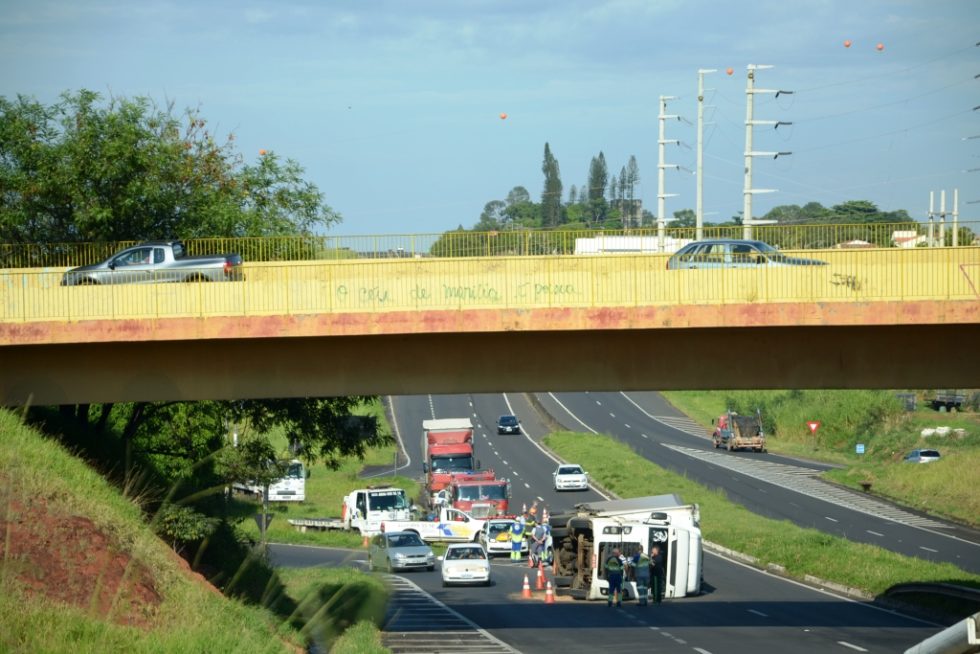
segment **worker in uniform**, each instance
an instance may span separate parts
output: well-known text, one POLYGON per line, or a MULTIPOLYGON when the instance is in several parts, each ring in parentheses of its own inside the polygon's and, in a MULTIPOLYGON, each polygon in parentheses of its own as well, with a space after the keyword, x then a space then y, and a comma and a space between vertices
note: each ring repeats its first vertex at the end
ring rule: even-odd
POLYGON ((654 603, 660 604, 664 595, 665 589, 665 575, 664 560, 659 545, 653 545, 651 549, 651 554, 650 558, 651 564, 651 576, 653 583, 652 591, 654 603))
POLYGON ((625 566, 619 548, 614 548, 611 554, 606 560, 604 566, 606 577, 608 583, 607 606, 612 607, 614 599, 617 607, 621 607, 623 574, 625 566))
POLYGON ((647 605, 648 590, 650 585, 651 559, 646 555, 642 543, 638 552, 632 557, 631 566, 634 571, 634 577, 637 587, 638 603, 641 607, 647 605))
POLYGON ((535 526, 531 531, 531 548, 530 552, 534 565, 544 561, 546 547, 547 543, 548 529, 546 523, 542 521, 535 526))
POLYGON ((537 523, 536 519, 537 515, 537 503, 535 502, 530 508, 525 516, 524 538, 527 542, 529 553, 533 544, 532 535, 537 523))
POLYGON ((516 518, 511 528, 511 560, 517 561, 521 561, 521 551, 524 541, 525 517, 522 515, 516 518))

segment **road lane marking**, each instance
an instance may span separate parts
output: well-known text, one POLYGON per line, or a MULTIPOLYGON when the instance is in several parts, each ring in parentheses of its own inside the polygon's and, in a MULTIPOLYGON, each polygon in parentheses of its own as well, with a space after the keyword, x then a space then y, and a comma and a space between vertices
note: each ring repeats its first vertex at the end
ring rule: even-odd
POLYGON ((631 426, 628 424, 624 424, 625 428, 630 429, 631 429, 631 426))
POLYGON ((828 520, 836 523, 840 522, 838 520, 827 516, 824 516, 826 520, 828 520))
POLYGON ((650 438, 647 436, 649 435, 644 434, 641 434, 642 437, 646 439, 650 438))
POLYGON ((938 553, 940 551, 935 549, 924 546, 919 546, 920 549, 934 553, 938 553))
POLYGON ((616 417, 614 413, 610 412, 609 414, 611 418, 615 419, 615 417, 616 417))
POLYGON ((856 651, 863 652, 867 652, 868 650, 859 646, 849 643, 845 641, 836 641, 841 645, 856 651))
POLYGON ((748 612, 765 618, 769 616, 768 615, 760 611, 753 609, 748 609, 748 612))
POLYGON ((866 532, 875 536, 882 537, 885 535, 871 530, 866 530, 866 532))

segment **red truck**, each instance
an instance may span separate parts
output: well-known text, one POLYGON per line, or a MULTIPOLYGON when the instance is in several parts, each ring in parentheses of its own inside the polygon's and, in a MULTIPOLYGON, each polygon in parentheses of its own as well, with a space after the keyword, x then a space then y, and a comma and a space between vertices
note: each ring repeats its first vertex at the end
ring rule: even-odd
POLYGON ((495 478, 493 470, 471 474, 454 475, 449 487, 449 500, 453 507, 464 511, 475 517, 486 518, 508 514, 511 485, 508 480, 495 478))
POLYGON ((423 421, 424 441, 425 448, 423 470, 426 476, 426 490, 430 501, 434 494, 446 488, 449 484, 453 473, 473 472, 479 468, 479 463, 474 459, 473 438, 473 425, 469 418, 453 418, 428 420, 423 421))

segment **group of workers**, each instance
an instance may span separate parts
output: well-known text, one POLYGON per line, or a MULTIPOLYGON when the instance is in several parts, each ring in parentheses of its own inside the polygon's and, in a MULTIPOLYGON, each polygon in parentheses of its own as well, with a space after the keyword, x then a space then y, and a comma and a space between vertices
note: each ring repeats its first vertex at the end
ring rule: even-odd
POLYGON ((641 543, 639 551, 630 558, 623 556, 618 548, 614 548, 604 565, 608 585, 607 606, 612 607, 614 602, 620 608, 623 594, 622 585, 627 568, 632 568, 637 588, 639 606, 647 606, 648 589, 650 589, 654 603, 660 604, 663 598, 665 581, 665 575, 663 556, 658 545, 653 545, 650 554, 646 554, 641 543))
POLYGON ((529 555, 532 561, 542 561, 545 554, 550 528, 548 514, 546 509, 542 511, 540 522, 538 520, 536 503, 515 519, 510 531, 511 543, 511 560, 520 561, 524 540, 528 541, 529 555))

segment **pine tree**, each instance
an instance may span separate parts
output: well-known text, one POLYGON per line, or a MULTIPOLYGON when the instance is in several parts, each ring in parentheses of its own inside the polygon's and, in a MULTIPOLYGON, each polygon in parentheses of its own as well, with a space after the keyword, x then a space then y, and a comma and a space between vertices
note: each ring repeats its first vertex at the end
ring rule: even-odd
POLYGON ((542 210, 542 219, 544 227, 555 227, 562 223, 562 184, 558 162, 552 154, 548 143, 546 141, 542 169, 545 179, 541 202, 542 210))
POLYGON ((603 153, 600 151, 597 157, 593 158, 590 165, 588 187, 588 196, 590 215, 593 223, 600 223, 605 220, 608 210, 605 194, 608 182, 608 171, 603 153))

